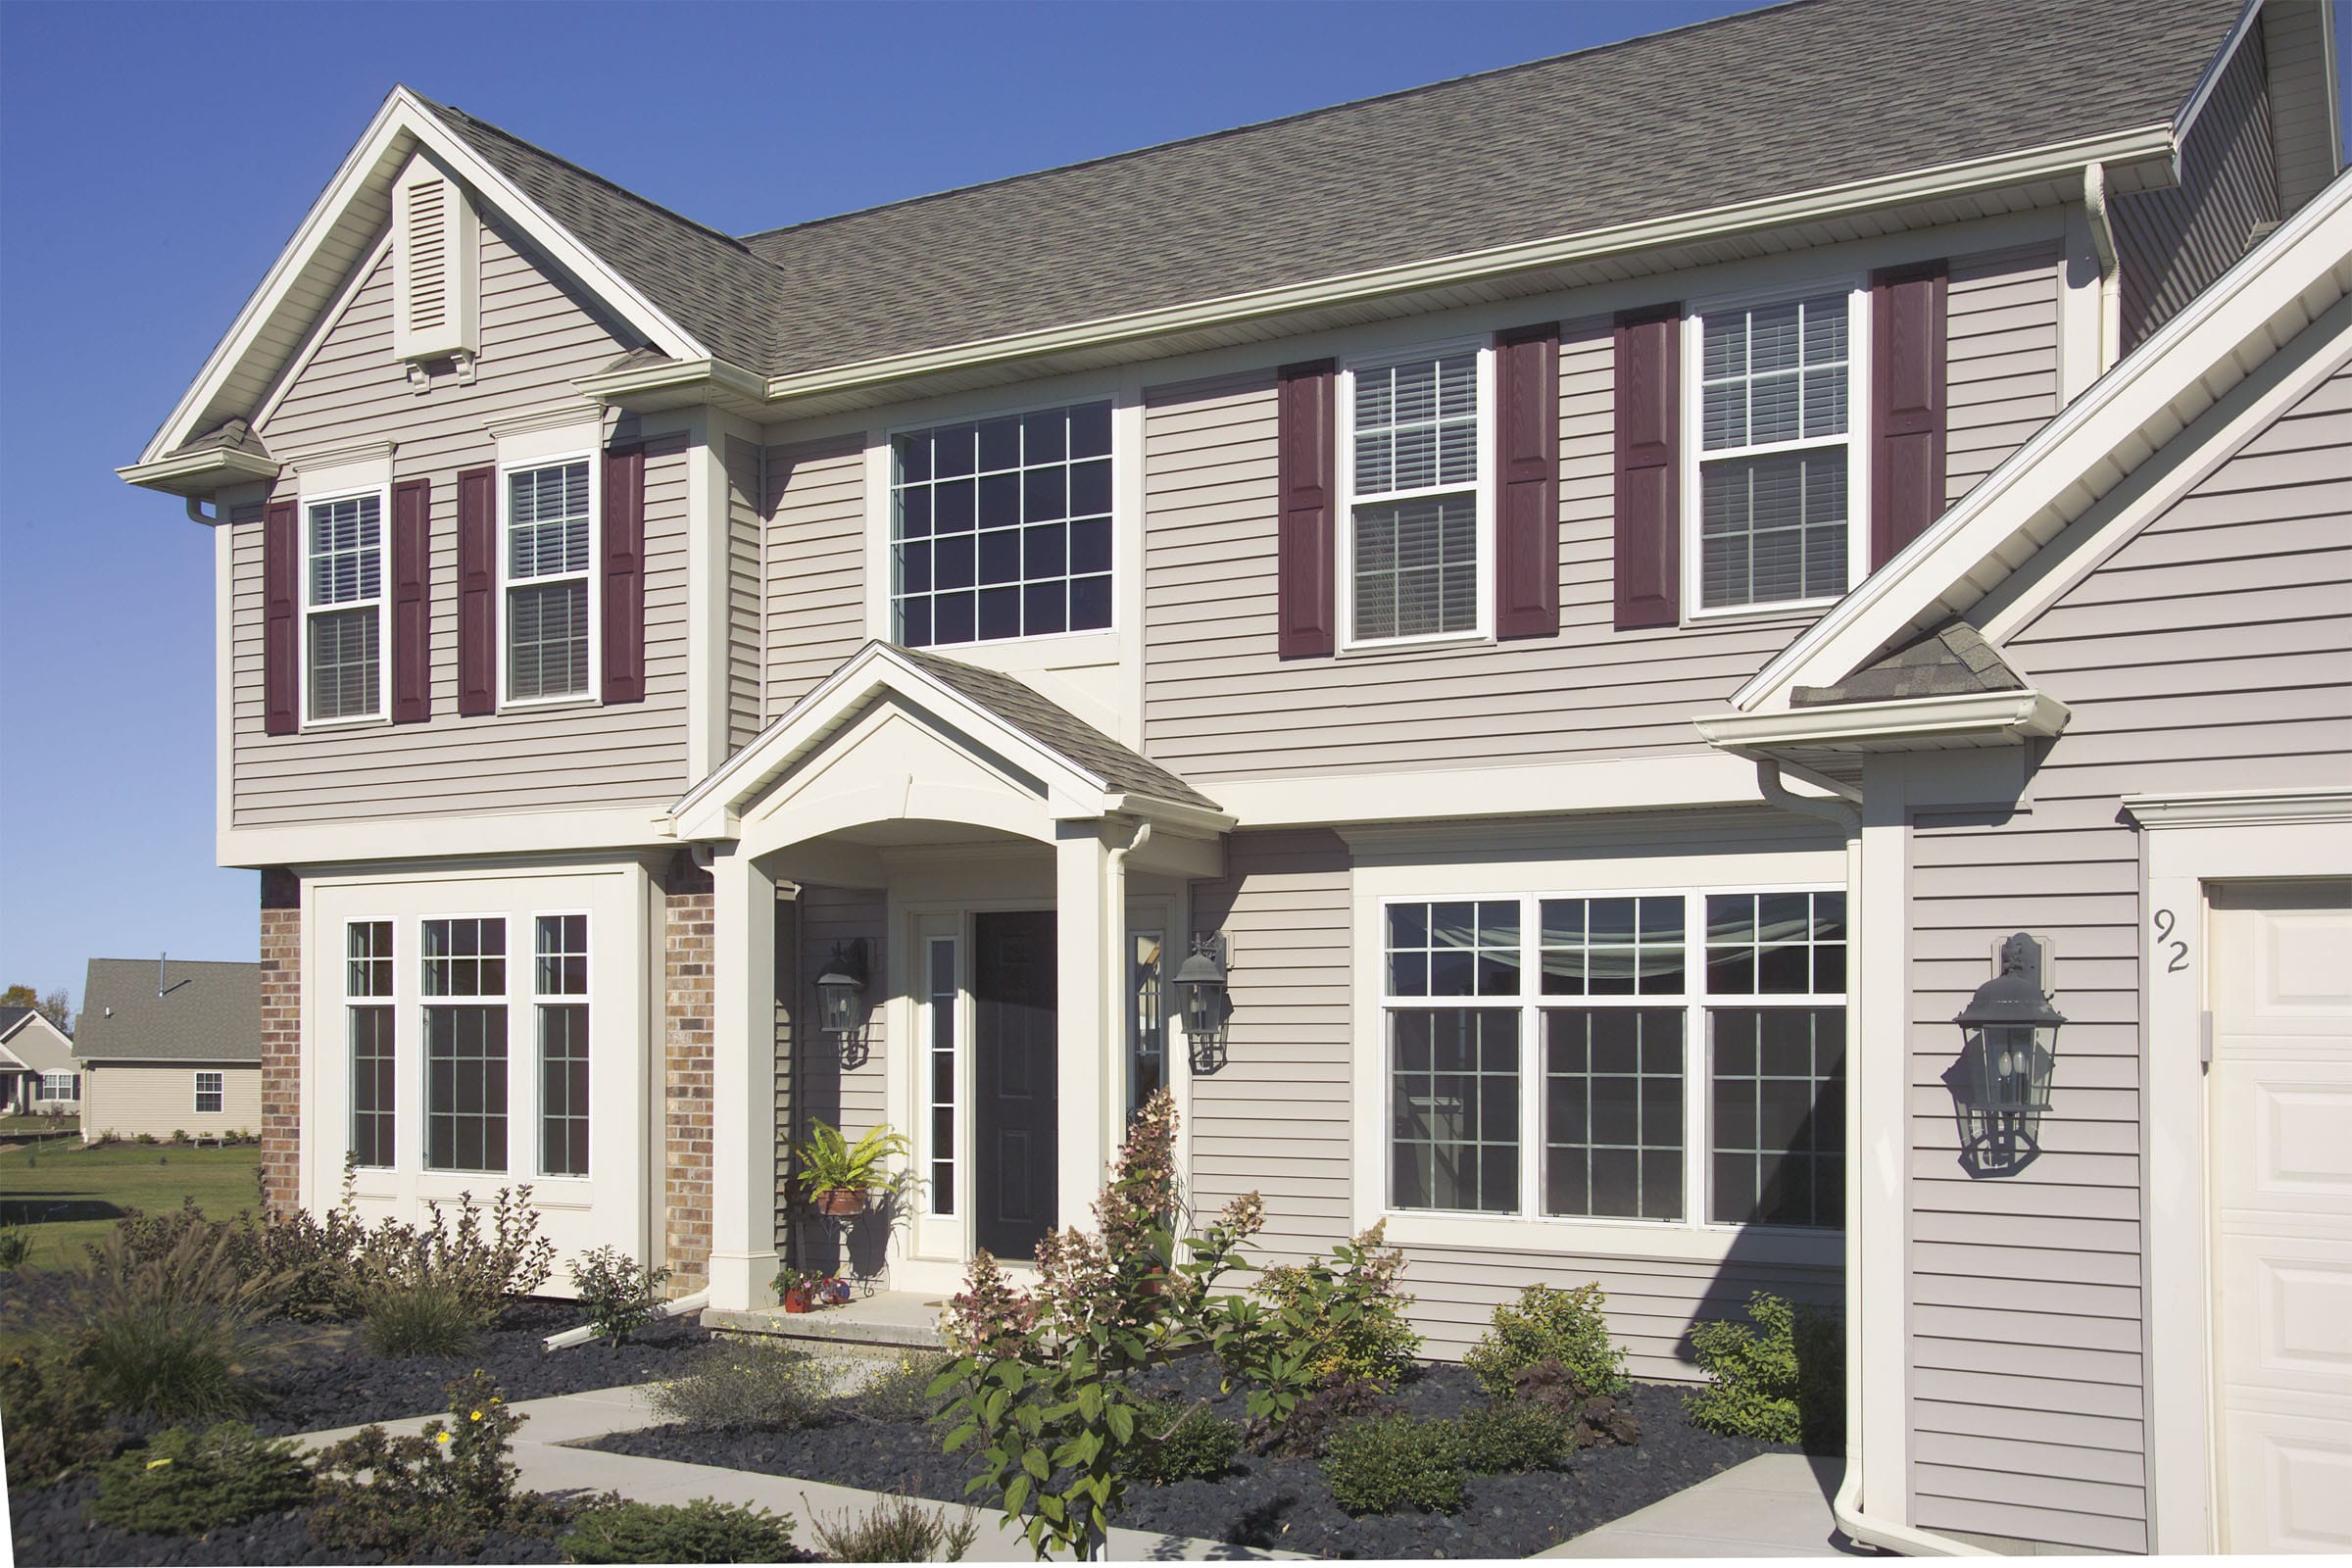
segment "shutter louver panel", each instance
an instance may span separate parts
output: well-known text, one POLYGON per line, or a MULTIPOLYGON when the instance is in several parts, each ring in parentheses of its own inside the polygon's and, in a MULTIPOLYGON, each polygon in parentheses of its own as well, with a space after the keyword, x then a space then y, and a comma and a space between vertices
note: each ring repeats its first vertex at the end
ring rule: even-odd
POLYGON ((496 577, 497 522, 496 468, 484 466, 458 474, 459 710, 464 716, 495 712, 498 699, 498 626, 496 577))
POLYGON ((1326 657, 1336 652, 1336 365, 1331 360, 1283 367, 1278 373, 1278 655, 1284 659, 1326 657))
POLYGON ((612 450, 605 455, 603 474, 603 542, 601 571, 603 666, 602 699, 606 704, 639 702, 645 697, 644 449, 641 445, 612 450))
POLYGON ((1670 306, 1620 317, 1614 333, 1615 508, 1614 565, 1614 625, 1620 629, 1676 625, 1680 618, 1680 432, 1679 361, 1680 308, 1670 306))
POLYGON ((424 477, 396 482, 392 490, 390 627, 393 723, 421 723, 430 719, 430 606, 429 583, 430 480, 424 477))
POLYGON ((461 185, 419 153, 395 181, 393 223, 393 320, 395 358, 412 362, 474 356, 478 351, 478 223, 470 199, 461 185))
POLYGON ((445 180, 421 181, 412 188, 407 227, 409 237, 408 260, 410 276, 408 321, 413 332, 429 333, 445 326, 448 312, 447 238, 445 231, 448 186, 445 180))
POLYGON ((264 679, 266 734, 295 734, 300 728, 300 615, 299 611, 300 546, 297 504, 291 501, 269 504, 264 515, 264 679))
POLYGON ((1939 262, 1878 272, 1872 279, 1871 569, 1876 570, 1928 527, 1944 509, 1946 443, 1946 264, 1939 262))
POLYGON ((1554 636, 1559 632, 1558 454, 1558 323, 1550 322, 1498 334, 1496 353, 1496 635, 1498 639, 1554 636))

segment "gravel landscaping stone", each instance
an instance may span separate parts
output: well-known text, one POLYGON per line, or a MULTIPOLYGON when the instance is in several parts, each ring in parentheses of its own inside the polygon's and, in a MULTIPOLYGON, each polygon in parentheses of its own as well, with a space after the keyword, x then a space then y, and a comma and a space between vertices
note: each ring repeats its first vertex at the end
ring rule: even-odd
POLYGON ((77 1565, 223 1564, 377 1564, 386 1562, 514 1564, 557 1563, 563 1560, 556 1541, 494 1531, 475 1554, 460 1557, 330 1550, 309 1541, 307 1508, 270 1514, 192 1538, 134 1534, 87 1522, 82 1509, 97 1490, 95 1479, 84 1478, 36 1492, 11 1491, 10 1511, 16 1562, 25 1568, 74 1568, 77 1565))

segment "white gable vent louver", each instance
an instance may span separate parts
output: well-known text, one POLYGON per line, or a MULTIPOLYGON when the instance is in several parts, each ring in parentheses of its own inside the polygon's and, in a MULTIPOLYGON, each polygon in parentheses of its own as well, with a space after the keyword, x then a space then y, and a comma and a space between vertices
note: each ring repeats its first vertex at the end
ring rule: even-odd
POLYGON ((396 357, 411 364, 413 376, 420 375, 419 362, 455 358, 466 371, 478 352, 478 235, 474 211, 464 187, 420 155, 401 173, 394 192, 394 340, 396 357))

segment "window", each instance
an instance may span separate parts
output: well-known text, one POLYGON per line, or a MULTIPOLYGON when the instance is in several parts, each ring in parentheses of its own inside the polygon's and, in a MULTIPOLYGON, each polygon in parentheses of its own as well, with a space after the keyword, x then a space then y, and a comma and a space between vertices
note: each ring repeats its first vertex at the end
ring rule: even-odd
POLYGON ((1658 1223, 1835 1227, 1842 1223, 1845 930, 1840 891, 1391 901, 1382 909, 1384 1009, 1390 1082, 1389 1203, 1402 1209, 1658 1223))
POLYGON ((552 1176, 586 1176, 589 1172, 589 1037, 587 917, 583 914, 541 915, 536 918, 535 991, 540 1079, 540 1172, 552 1176))
POLYGON ((502 917, 430 919, 420 923, 426 1091, 425 1164, 428 1169, 499 1173, 507 1170, 508 1041, 506 925, 502 917))
POLYGON ((928 1018, 929 1103, 930 1113, 929 1172, 930 1213, 951 1217, 956 1211, 956 1137, 957 1073, 956 1040, 958 1001, 956 943, 953 937, 933 938, 927 944, 926 1003, 928 1018))
POLYGON ((505 501, 506 701, 520 703, 586 696, 591 693, 592 595, 590 591, 594 525, 590 463, 583 459, 507 472, 505 501))
POLYGON ((1373 643, 1478 634, 1485 626, 1483 451, 1482 390, 1489 355, 1478 348, 1466 348, 1389 363, 1352 367, 1346 377, 1344 472, 1348 475, 1346 562, 1349 642, 1373 643))
POLYGON ((1127 1115, 1130 1121, 1152 1095, 1168 1086, 1165 1053, 1166 1031, 1162 970, 1163 939, 1158 932, 1137 930, 1129 933, 1132 950, 1131 995, 1132 999, 1127 1080, 1127 1115))
POLYGON ((893 607, 897 640, 908 647, 944 646, 1109 628, 1112 622, 1112 503, 1111 404, 1097 402, 903 433, 893 436, 892 514, 893 607))
POLYGON ((305 674, 308 719, 327 721, 382 717, 385 593, 383 500, 380 492, 306 503, 305 674))
POLYGON ((38 1100, 48 1102, 75 1102, 79 1099, 77 1074, 71 1071, 43 1071, 35 1094, 38 1100))
POLYGON ((220 1114, 224 1108, 224 1072, 199 1070, 194 1073, 194 1110, 200 1114, 220 1114))
POLYGON ((1857 498, 1861 467, 1850 431, 1851 368, 1858 361, 1864 294, 1842 289, 1796 300, 1708 309, 1693 318, 1697 482, 1685 488, 1696 499, 1695 603, 1702 611, 1819 602, 1839 597, 1850 585, 1850 564, 1861 558, 1852 530, 1867 512, 1857 498))
POLYGON ((354 921, 347 924, 346 1006, 351 1061, 351 1107, 350 1152, 355 1165, 367 1168, 390 1168, 395 1162, 395 1026, 392 921, 354 921))

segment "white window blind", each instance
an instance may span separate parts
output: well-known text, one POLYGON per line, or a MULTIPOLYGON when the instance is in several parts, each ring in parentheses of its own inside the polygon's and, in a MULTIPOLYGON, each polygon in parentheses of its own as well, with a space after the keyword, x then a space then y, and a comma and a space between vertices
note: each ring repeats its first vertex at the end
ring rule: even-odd
POLYGON ((590 573, 593 561, 591 468, 586 459, 508 473, 506 493, 507 699, 515 703, 581 696, 590 692, 590 573))
POLYGON ((1350 547, 1350 636, 1359 643, 1472 632, 1479 623, 1478 490, 1480 479, 1479 355, 1467 350, 1351 370, 1350 547))
POLYGON ((383 706, 384 526, 381 495, 370 494, 308 504, 305 532, 306 581, 305 603, 307 711, 313 721, 381 716, 383 706))

